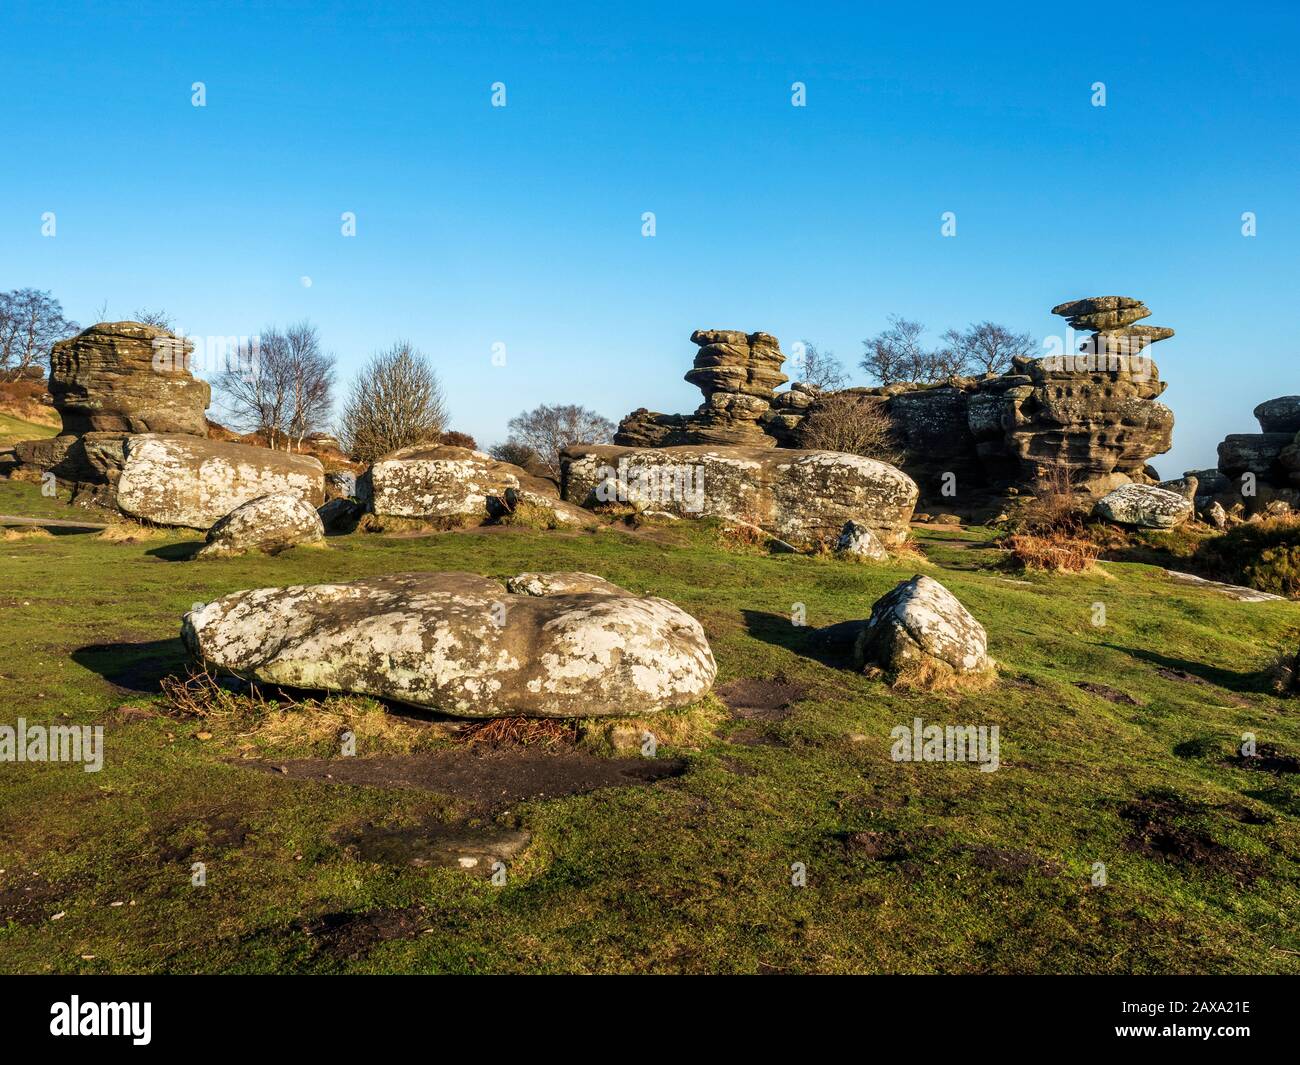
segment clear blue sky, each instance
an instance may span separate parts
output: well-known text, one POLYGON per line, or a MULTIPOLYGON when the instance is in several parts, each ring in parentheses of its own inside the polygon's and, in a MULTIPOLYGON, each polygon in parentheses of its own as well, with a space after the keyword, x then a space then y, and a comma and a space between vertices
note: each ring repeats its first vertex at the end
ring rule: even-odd
POLYGON ((1295 4, 655 4, 390 4, 383 11, 343 4, 7 3, 0 10, 0 85, 7 155, 0 177, 0 287, 48 287, 84 325, 105 301, 115 318, 142 306, 166 308, 190 334, 234 334, 310 316, 348 375, 377 347, 408 337, 436 358, 456 425, 486 445, 504 436, 508 417, 539 402, 581 402, 616 420, 638 405, 669 412, 693 410, 701 395, 684 381, 695 327, 742 328, 813 340, 856 367, 862 340, 898 312, 941 329, 987 317, 1041 336, 1060 332, 1051 305, 1099 293, 1140 296, 1177 336, 1154 349, 1176 417, 1175 450, 1154 463, 1165 477, 1215 462, 1214 445, 1225 433, 1257 430, 1250 410, 1267 397, 1300 392, 1293 324, 1299 276, 1297 8, 1295 4), (1241 236, 1241 212, 1257 213, 1258 237, 1241 236), (940 237, 942 212, 957 213, 957 237, 940 237), (807 83, 807 107, 791 107, 791 82, 807 83), (357 237, 339 235, 343 211, 357 213, 357 237), (41 237, 41 214, 56 212, 57 237, 41 237), (656 212, 657 236, 641 237, 642 212, 656 212), (489 106, 495 81, 507 84, 507 107, 489 106), (190 105, 194 81, 206 83, 207 107, 190 105), (1106 83, 1107 107, 1091 106, 1093 82, 1106 83), (506 344, 506 366, 491 365, 495 342, 506 344))

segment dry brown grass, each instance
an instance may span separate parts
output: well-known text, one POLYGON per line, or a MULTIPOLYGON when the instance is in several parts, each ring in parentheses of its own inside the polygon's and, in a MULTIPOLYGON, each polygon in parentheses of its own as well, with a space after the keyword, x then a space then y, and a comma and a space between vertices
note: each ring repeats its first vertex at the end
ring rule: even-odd
POLYGON ((28 526, 17 528, 6 528, 0 531, 0 540, 7 542, 13 542, 38 539, 40 540, 53 539, 53 534, 47 529, 37 526, 28 526))
MULTIPOLYGON (((980 672, 959 674, 946 665, 933 659, 926 658, 904 668, 890 678, 890 686, 899 692, 915 692, 933 695, 953 696, 987 689, 997 682, 996 668, 980 672)), ((878 670, 877 675, 883 676, 878 670)))
POLYGON ((1092 569, 1101 553, 1101 547, 1095 542, 1061 532, 1052 532, 1045 535, 1023 533, 1011 535, 1005 542, 1013 559, 1025 568, 1053 572, 1086 572, 1092 569))
POLYGON ((115 543, 132 544, 159 538, 169 535, 164 529, 133 522, 115 522, 100 532, 96 538, 100 540, 115 543))
POLYGON ((531 718, 519 716, 498 718, 473 723, 461 728, 461 735, 469 746, 510 747, 540 747, 548 749, 560 746, 570 746, 576 743, 578 735, 577 727, 573 722, 546 718, 531 718))

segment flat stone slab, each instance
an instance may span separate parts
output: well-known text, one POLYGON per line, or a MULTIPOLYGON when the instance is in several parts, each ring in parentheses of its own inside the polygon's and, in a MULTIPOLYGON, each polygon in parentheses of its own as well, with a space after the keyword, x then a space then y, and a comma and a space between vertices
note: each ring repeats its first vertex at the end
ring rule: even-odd
POLYGON ((1244 602, 1289 601, 1283 596, 1255 589, 1214 581, 1185 572, 1165 570, 1165 574, 1176 583, 1211 590, 1235 600, 1244 602))

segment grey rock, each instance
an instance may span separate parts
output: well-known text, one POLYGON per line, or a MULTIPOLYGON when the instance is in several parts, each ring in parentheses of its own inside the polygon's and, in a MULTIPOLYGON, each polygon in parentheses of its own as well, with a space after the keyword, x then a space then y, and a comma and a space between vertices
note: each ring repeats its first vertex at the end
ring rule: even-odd
POLYGON ((1172 528, 1186 521, 1193 513, 1193 503, 1180 494, 1150 485, 1128 484, 1118 488, 1099 499, 1094 506, 1094 514, 1119 524, 1151 528, 1172 528))
POLYGON ((927 576, 919 575, 898 585, 874 604, 871 615, 855 643, 854 662, 860 668, 875 666, 888 670, 897 671, 929 660, 960 674, 987 672, 994 665, 987 655, 987 635, 984 628, 942 584, 927 576))

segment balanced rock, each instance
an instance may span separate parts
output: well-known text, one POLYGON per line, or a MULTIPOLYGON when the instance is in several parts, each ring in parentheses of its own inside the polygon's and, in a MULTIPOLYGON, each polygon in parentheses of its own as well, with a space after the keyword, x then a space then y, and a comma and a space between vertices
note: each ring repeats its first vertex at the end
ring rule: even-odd
POLYGON ((1191 500, 1175 492, 1151 485, 1127 484, 1118 488, 1099 499, 1094 506, 1094 513, 1107 520, 1120 524, 1140 527, 1166 529, 1179 525, 1193 515, 1194 507, 1191 500))
POLYGON ((398 573, 337 584, 256 589, 227 595, 185 615, 181 635, 192 657, 211 668, 263 683, 368 695, 445 713, 478 718, 506 716, 571 717, 640 715, 689 704, 710 691, 717 667, 700 623, 674 604, 661 598, 637 596, 615 586, 587 591, 516 595, 499 583, 472 573, 398 573))
POLYGON ((644 449, 602 445, 577 445, 562 454, 562 494, 568 502, 586 507, 609 502, 629 502, 687 518, 716 517, 746 522, 798 547, 835 542, 847 520, 855 519, 867 526, 888 547, 904 541, 919 489, 903 471, 882 462, 840 452, 763 448, 684 446, 644 449))
POLYGON ((850 520, 843 526, 835 547, 838 553, 860 559, 873 560, 882 560, 887 558, 888 554, 870 527, 856 520, 850 520))
POLYGON ((324 470, 317 459, 253 446, 180 435, 146 434, 126 437, 124 466, 117 484, 117 506, 128 516, 161 525, 188 527, 205 530, 240 505, 264 495, 287 492, 298 496, 315 508, 324 502, 324 470))
POLYGON ((857 639, 853 659, 858 668, 876 667, 895 672, 923 664, 934 664, 958 674, 989 672, 993 664, 987 653, 987 635, 984 628, 943 584, 927 576, 919 575, 898 585, 874 604, 870 616, 857 639))
POLYGON ((1300 396, 1285 396, 1266 401, 1256 406, 1253 412, 1263 433, 1285 433, 1293 435, 1300 431, 1300 396))
POLYGON ((316 509, 299 495, 291 492, 280 492, 261 496, 240 505, 214 524, 208 531, 205 544, 196 557, 209 558, 236 555, 256 550, 273 555, 296 545, 320 542, 324 537, 324 526, 316 509))

